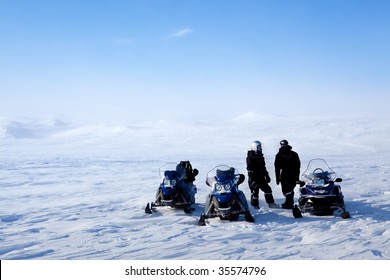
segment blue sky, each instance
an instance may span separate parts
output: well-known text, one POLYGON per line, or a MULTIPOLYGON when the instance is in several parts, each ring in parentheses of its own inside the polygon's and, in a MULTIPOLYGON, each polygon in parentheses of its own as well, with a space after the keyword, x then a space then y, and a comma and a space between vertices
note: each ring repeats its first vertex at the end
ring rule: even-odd
POLYGON ((267 1, 178 0, 130 1, 72 0, 54 1, 0 0, 0 117, 46 117, 123 120, 135 118, 152 118, 188 115, 207 115, 221 111, 235 116, 250 111, 267 112, 288 115, 314 107, 318 104, 331 105, 337 110, 386 111, 385 103, 389 101, 390 73, 390 1, 369 0, 267 1))

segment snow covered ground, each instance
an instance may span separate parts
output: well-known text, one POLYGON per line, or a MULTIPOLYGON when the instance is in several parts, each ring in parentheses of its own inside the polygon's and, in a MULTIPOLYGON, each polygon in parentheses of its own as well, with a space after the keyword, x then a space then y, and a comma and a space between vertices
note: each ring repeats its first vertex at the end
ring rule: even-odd
MULTIPOLYGON (((369 114, 344 117, 290 117, 254 112, 219 121, 178 121, 168 120, 86 125, 69 123, 59 120, 47 122, 27 119, 0 119, 0 259, 105 259, 216 259, 321 260, 332 259, 365 260, 390 259, 390 125, 385 118, 369 114), (338 217, 319 217, 305 215, 303 219, 294 219, 288 210, 266 208, 262 198, 260 210, 250 209, 256 218, 253 225, 244 221, 228 222, 212 218, 206 227, 196 226, 209 189, 204 182, 207 171, 220 164, 229 164, 245 174, 245 156, 251 142, 259 139, 262 143, 276 202, 284 202, 280 187, 275 184, 273 162, 280 139, 287 139, 302 159, 302 172, 311 158, 324 158, 343 181, 342 186, 347 208, 351 213, 351 219, 344 220, 338 217), (188 160, 200 171, 195 182, 198 188, 194 213, 189 215, 179 210, 161 208, 152 215, 144 214, 145 203, 152 201, 160 181, 158 170, 166 162, 188 160)), ((249 198, 249 189, 246 181, 240 187, 249 198)))

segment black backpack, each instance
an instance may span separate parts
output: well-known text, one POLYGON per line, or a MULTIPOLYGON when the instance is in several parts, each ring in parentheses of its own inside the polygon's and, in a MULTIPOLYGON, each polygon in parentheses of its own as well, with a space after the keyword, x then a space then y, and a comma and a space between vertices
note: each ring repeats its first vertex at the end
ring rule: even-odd
POLYGON ((182 166, 186 171, 186 175, 185 180, 188 181, 192 182, 195 181, 195 176, 199 175, 198 174, 198 170, 197 169, 193 169, 191 164, 190 161, 180 161, 179 166, 182 166))

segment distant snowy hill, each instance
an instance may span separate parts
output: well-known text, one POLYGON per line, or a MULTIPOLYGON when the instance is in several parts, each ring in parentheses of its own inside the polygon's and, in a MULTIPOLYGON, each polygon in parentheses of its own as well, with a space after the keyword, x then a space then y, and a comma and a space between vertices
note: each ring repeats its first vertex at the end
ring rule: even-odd
MULTIPOLYGON (((205 120, 190 122, 167 120, 106 124, 70 124, 60 120, 50 121, 23 119, 14 120, 0 119, 0 259, 297 259, 390 259, 390 124, 384 119, 372 115, 341 117, 290 117, 254 112, 249 112, 239 116, 233 116, 220 123, 205 120), (319 157, 325 159, 343 181, 342 186, 347 208, 353 217, 346 220, 332 216, 319 217, 306 215, 301 219, 294 219, 289 210, 267 208, 261 196, 261 210, 250 209, 255 217, 254 225, 242 221, 230 222, 213 219, 204 227, 198 227, 197 222, 204 209, 204 202, 209 190, 205 183, 206 173, 220 163, 233 166, 246 175, 245 156, 252 140, 262 140, 267 165, 276 202, 281 204, 284 200, 279 186, 275 185, 273 161, 281 139, 287 139, 302 158, 302 172, 310 159, 319 157), (153 200, 160 181, 158 170, 165 162, 188 160, 200 171, 195 182, 198 188, 194 213, 189 215, 179 210, 162 208, 152 215, 144 214, 145 204, 153 200)), ((240 185, 246 196, 250 196, 247 181, 240 185)))

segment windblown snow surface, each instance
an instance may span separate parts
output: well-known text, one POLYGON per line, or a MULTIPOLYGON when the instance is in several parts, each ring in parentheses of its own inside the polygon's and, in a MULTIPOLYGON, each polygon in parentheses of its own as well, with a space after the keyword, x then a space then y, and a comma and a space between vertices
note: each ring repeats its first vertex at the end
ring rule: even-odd
MULTIPOLYGON (((83 125, 70 124, 59 120, 46 122, 26 119, 0 119, 0 259, 105 259, 178 259, 221 260, 256 259, 279 260, 287 259, 302 260, 359 260, 390 259, 390 125, 385 119, 369 115, 342 117, 293 118, 256 112, 251 112, 234 118, 219 122, 210 121, 198 122, 162 120, 115 124, 83 125), (294 219, 289 210, 267 208, 262 197, 260 210, 251 209, 256 223, 247 223, 243 219, 233 222, 210 219, 206 227, 199 227, 197 223, 209 190, 205 183, 206 173, 217 165, 224 164, 233 166, 246 175, 245 159, 247 150, 253 140, 261 140, 276 202, 280 204, 284 201, 280 188, 275 183, 273 163, 280 139, 287 139, 302 159, 302 173, 311 158, 324 158, 332 169, 343 179, 342 188, 351 219, 344 219, 334 216, 321 217, 306 215, 301 219, 294 219), (200 171, 195 182, 198 189, 194 213, 188 214, 176 209, 160 208, 152 216, 144 213, 144 206, 154 199, 160 180, 158 170, 166 162, 188 160, 200 171)), ((247 180, 240 186, 248 199, 250 195, 247 180)))

